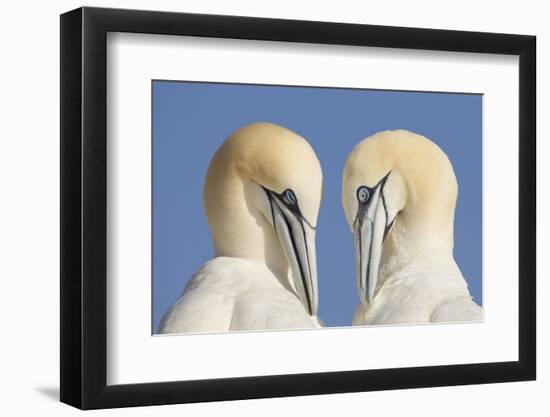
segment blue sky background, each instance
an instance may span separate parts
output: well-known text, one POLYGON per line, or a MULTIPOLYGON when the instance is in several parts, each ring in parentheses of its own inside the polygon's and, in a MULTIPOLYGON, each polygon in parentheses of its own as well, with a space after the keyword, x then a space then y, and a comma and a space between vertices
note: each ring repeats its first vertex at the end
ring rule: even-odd
POLYGON ((186 82, 153 81, 153 329, 154 333, 164 313, 179 296, 187 281, 202 264, 213 257, 211 238, 202 206, 202 187, 209 162, 217 148, 236 129, 252 122, 268 121, 291 129, 309 140, 322 164, 324 180, 324 196, 318 220, 317 251, 320 305, 319 314, 327 326, 349 326, 357 303, 353 239, 346 222, 340 200, 342 172, 346 158, 354 145, 364 138, 381 130, 407 129, 428 137, 445 151, 453 164, 459 185, 459 194, 455 222, 455 258, 465 277, 475 301, 481 304, 482 296, 482 95, 290 87, 186 82))

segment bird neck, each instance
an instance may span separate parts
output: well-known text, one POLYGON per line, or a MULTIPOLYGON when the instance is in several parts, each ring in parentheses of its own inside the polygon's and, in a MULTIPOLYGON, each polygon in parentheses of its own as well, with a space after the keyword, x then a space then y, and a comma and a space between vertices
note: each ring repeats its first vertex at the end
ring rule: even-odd
POLYGON ((429 216, 423 216, 424 221, 419 221, 420 217, 410 212, 399 214, 391 231, 384 242, 380 267, 379 285, 383 283, 386 278, 417 263, 436 266, 441 265, 454 264, 453 251, 453 233, 454 213, 443 215, 439 213, 429 216))
POLYGON ((209 192, 205 193, 204 200, 208 221, 213 236, 215 255, 220 256, 240 258, 265 264, 286 288, 293 288, 292 281, 289 277, 289 265, 278 238, 272 226, 254 204, 257 185, 250 181, 244 180, 235 172, 227 170, 223 176, 217 176, 216 183, 209 186, 209 192))

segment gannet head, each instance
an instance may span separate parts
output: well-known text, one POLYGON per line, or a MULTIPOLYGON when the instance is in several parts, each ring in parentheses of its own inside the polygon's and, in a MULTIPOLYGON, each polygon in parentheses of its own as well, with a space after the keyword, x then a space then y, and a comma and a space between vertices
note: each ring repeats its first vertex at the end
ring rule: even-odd
POLYGON ((458 189, 456 178, 451 164, 445 153, 436 145, 425 137, 403 130, 379 132, 356 145, 347 159, 343 173, 342 202, 347 220, 355 237, 357 282, 360 299, 365 306, 372 302, 375 294, 383 248, 386 259, 387 252, 406 252, 409 257, 418 254, 433 256, 452 254, 454 212, 458 189))
POLYGON ((217 151, 209 167, 204 190, 204 205, 209 224, 212 231, 218 255, 235 256, 263 260, 286 275, 289 268, 292 277, 291 284, 309 314, 316 315, 318 301, 315 238, 318 213, 321 201, 322 187, 322 173, 320 164, 312 148, 304 138, 285 128, 269 123, 255 123, 239 129, 230 136, 217 151))

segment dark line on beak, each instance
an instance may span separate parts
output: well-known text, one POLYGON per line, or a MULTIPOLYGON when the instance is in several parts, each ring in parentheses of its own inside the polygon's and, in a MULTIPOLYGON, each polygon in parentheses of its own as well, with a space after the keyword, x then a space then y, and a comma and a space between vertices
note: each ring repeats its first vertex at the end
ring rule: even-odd
POLYGON ((388 224, 389 217, 385 201, 385 198, 383 192, 381 195, 386 218, 385 222, 385 226, 383 238, 383 242, 385 241, 386 237, 394 223, 397 216, 394 217, 392 221, 388 224))
POLYGON ((307 289, 307 285, 305 284, 304 273, 300 256, 299 255, 294 237, 292 231, 292 229, 286 217, 283 212, 283 218, 287 227, 291 241, 293 249, 294 254, 296 258, 300 272, 300 276, 306 297, 308 307, 308 311, 311 316, 312 314, 312 310, 311 301, 307 289))
MULTIPOLYGON (((370 270, 370 266, 372 261, 372 249, 374 237, 374 226, 375 228, 374 220, 372 221, 369 220, 371 224, 371 235, 369 245, 368 257, 369 261, 367 265, 366 280, 365 284, 367 286, 366 290, 369 291, 370 270)), ((376 207, 374 212, 376 217, 377 208, 381 198, 382 199, 385 215, 385 219, 384 223, 386 228, 387 219, 388 219, 385 203, 382 187, 379 192, 380 192, 380 196, 376 207)), ((372 292, 371 298, 374 299, 375 293, 375 287, 372 292)), ((387 176, 383 179, 385 183, 387 176)), ((382 245, 385 238, 383 236, 382 245)), ((383 183, 382 186, 383 188, 383 183)))
POLYGON ((389 225, 386 226, 384 231, 383 242, 385 241, 387 235, 391 229, 394 223, 396 218, 394 216, 394 218, 389 225))
POLYGON ((299 218, 307 224, 311 229, 316 230, 317 226, 312 226, 310 222, 300 213, 299 218))
MULTIPOLYGON (((372 249, 374 233, 374 224, 375 223, 371 222, 371 235, 369 244, 368 257, 369 263, 368 261, 367 267, 365 284, 366 286, 365 291, 367 295, 369 291, 370 270, 371 261, 372 253, 372 249)), ((373 299, 374 298, 374 294, 372 294, 373 299)), ((368 298, 367 296, 367 300, 368 302, 368 298)))
MULTIPOLYGON (((370 206, 372 199, 371 199, 364 204, 359 203, 358 210, 353 225, 358 231, 359 245, 359 271, 362 272, 363 257, 362 254, 362 227, 366 213, 366 212, 370 206)), ((386 181, 391 173, 391 170, 370 190, 375 191, 377 187, 380 187, 380 196, 377 205, 381 197, 385 215, 385 227, 382 241, 382 245, 387 234, 393 223, 394 219, 388 227, 387 222, 389 218, 383 191, 386 181)), ((370 270, 374 232, 374 221, 371 221, 371 236, 369 244, 368 257, 369 261, 367 265, 365 284, 367 286, 363 290, 365 294, 368 293, 370 270)), ((373 291, 372 298, 374 298, 375 288, 373 291)), ((376 216, 377 207, 375 209, 375 214, 376 216)))
MULTIPOLYGON (((300 222, 300 226, 302 229, 303 236, 305 247, 307 263, 310 280, 312 279, 311 268, 311 266, 309 256, 309 250, 308 243, 306 237, 305 229, 303 223, 300 222)), ((311 294, 314 298, 315 294, 313 294, 313 284, 311 281, 311 294)), ((311 302, 310 304, 310 315, 314 314, 313 313, 311 306, 311 302)), ((308 297, 309 299, 309 293, 307 290, 307 286, 305 289, 308 297)))
MULTIPOLYGON (((300 272, 300 276, 306 297, 309 314, 313 315, 312 307, 312 303, 306 282, 302 264, 292 230, 284 211, 279 208, 279 209, 284 220, 291 240, 293 250, 300 272)), ((286 208, 300 221, 300 226, 302 229, 306 253, 306 257, 308 268, 309 276, 311 279, 311 267, 309 257, 309 249, 307 241, 303 222, 305 222, 311 229, 316 230, 316 226, 312 226, 306 218, 302 215, 300 210, 296 206, 296 209, 285 204, 286 208)), ((270 205, 273 226, 277 234, 277 228, 275 218, 273 205, 277 204, 274 200, 276 197, 283 205, 284 203, 279 195, 274 193, 262 186, 267 195, 270 205)), ((313 293, 313 286, 310 291, 313 293)))
MULTIPOLYGON (((359 259, 359 273, 361 276, 362 272, 362 265, 363 261, 362 250, 362 232, 361 228, 358 228, 359 249, 359 255, 358 253, 359 259)), ((361 284, 362 278, 360 275, 359 280, 360 278, 360 283, 358 284, 361 284)), ((363 287, 363 293, 365 292, 365 289, 363 287)), ((366 295, 364 294, 363 294, 363 296, 366 295)))

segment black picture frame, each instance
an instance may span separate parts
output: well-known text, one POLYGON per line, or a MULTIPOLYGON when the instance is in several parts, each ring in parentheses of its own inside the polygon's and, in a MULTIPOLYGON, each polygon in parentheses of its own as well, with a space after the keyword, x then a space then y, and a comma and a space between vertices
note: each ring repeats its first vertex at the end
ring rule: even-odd
POLYGON ((532 380, 536 378, 536 43, 534 36, 302 21, 163 12, 92 8, 84 7, 61 15, 61 312, 61 401, 82 409, 87 409, 321 394, 532 380), (106 382, 107 350, 106 338, 107 316, 106 310, 107 184, 106 38, 108 32, 122 32, 328 44, 517 55, 519 59, 519 271, 519 361, 404 368, 248 377, 108 386, 106 382))

